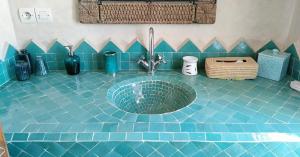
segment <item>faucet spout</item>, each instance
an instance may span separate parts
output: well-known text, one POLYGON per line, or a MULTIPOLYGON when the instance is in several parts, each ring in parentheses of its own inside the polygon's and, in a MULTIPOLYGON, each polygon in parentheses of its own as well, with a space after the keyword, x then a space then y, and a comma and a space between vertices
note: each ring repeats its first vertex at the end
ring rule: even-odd
POLYGON ((154 48, 154 31, 153 27, 150 27, 149 30, 149 60, 148 64, 149 62, 149 65, 150 69, 149 67, 148 72, 153 74, 154 72, 154 68, 155 64, 154 59, 155 61, 154 48))
POLYGON ((155 71, 156 71, 161 63, 165 63, 166 65, 166 62, 162 56, 158 55, 158 56, 157 60, 154 51, 154 30, 151 26, 149 29, 149 52, 148 57, 143 56, 139 59, 137 63, 141 65, 146 69, 149 71, 147 72, 153 75, 155 71))

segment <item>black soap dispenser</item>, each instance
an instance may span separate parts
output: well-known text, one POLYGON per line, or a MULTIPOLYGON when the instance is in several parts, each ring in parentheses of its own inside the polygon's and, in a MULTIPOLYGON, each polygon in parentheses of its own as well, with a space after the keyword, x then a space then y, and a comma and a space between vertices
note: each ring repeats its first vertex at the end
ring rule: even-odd
POLYGON ((67 74, 72 75, 76 75, 80 73, 80 57, 74 54, 73 50, 72 52, 72 47, 70 44, 69 46, 65 46, 68 50, 68 55, 65 59, 65 66, 67 73, 67 74))

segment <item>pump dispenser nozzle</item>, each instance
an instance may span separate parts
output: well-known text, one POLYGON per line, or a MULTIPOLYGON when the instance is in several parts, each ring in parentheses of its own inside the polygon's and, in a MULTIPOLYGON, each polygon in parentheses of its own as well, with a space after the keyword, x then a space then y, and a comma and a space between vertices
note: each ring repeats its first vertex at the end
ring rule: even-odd
POLYGON ((68 51, 69 56, 73 56, 74 54, 72 48, 74 47, 71 45, 66 45, 68 46, 64 46, 68 51))

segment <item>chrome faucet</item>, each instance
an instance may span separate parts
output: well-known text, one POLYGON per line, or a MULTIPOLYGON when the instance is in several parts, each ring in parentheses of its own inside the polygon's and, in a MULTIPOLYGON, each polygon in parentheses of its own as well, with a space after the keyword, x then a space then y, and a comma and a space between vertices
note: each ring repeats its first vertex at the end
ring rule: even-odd
POLYGON ((149 46, 149 55, 148 57, 144 55, 140 57, 140 58, 137 62, 137 63, 142 65, 144 68, 148 70, 148 73, 151 73, 153 75, 154 73, 158 68, 161 63, 167 64, 165 63, 167 63, 164 58, 160 55, 157 55, 157 59, 154 52, 154 29, 151 27, 150 26, 149 33, 149 41, 150 39, 149 46))

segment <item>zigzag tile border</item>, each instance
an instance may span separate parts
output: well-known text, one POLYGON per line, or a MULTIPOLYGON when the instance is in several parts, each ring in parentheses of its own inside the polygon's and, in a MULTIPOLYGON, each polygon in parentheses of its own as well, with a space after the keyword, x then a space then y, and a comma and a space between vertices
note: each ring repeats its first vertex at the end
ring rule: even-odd
MULTIPOLYGON (((235 44, 231 50, 226 50, 220 41, 214 38, 206 47, 202 52, 199 47, 190 40, 185 41, 177 51, 166 41, 162 40, 156 45, 155 50, 157 53, 163 55, 168 62, 167 64, 160 66, 160 70, 169 70, 182 68, 182 57, 188 55, 194 56, 199 58, 199 69, 204 67, 205 58, 209 57, 242 56, 249 56, 256 59, 258 53, 266 49, 277 49, 279 48, 273 40, 268 42, 256 52, 254 50, 246 41, 240 40, 235 44)), ((119 70, 143 70, 136 62, 140 56, 148 51, 137 39, 129 45, 127 51, 122 51, 114 42, 110 41, 98 52, 87 40, 83 40, 78 45, 74 51, 81 59, 81 71, 88 71, 103 70, 104 66, 104 60, 103 53, 106 51, 114 51, 118 53, 119 70)), ((67 50, 62 46, 67 42, 62 42, 56 39, 45 53, 45 48, 41 48, 37 42, 31 41, 25 48, 31 53, 33 57, 40 55, 44 57, 50 70, 64 70, 64 58, 67 54, 67 50)), ((15 78, 14 69, 14 58, 16 51, 13 46, 9 45, 4 59, 0 63, 0 86, 10 80, 15 78)), ((292 76, 295 80, 300 80, 300 62, 299 58, 300 50, 300 42, 295 42, 284 51, 292 54, 288 71, 288 74, 292 76)))

